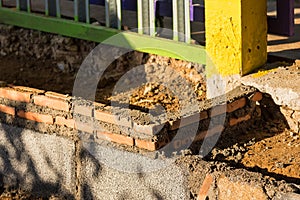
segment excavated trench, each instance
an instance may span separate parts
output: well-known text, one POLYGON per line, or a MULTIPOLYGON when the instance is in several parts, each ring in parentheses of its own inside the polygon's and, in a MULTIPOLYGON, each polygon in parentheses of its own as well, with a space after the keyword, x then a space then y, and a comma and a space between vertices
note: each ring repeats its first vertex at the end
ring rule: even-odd
MULTIPOLYGON (((182 155, 175 161, 178 165, 186 167, 189 172, 188 185, 191 199, 196 199, 199 195, 199 189, 203 183, 202 177, 203 169, 212 172, 217 169, 232 177, 252 172, 256 174, 251 177, 247 175, 241 175, 243 181, 250 182, 254 179, 261 184, 267 194, 268 198, 274 198, 281 193, 300 193, 300 140, 299 133, 295 133, 288 128, 288 124, 278 105, 275 104, 270 95, 260 93, 254 88, 243 86, 227 96, 222 100, 235 107, 234 102, 248 102, 228 114, 224 122, 232 125, 227 127, 210 153, 203 158, 199 154, 199 145, 201 146, 201 140, 194 143, 187 150, 176 151, 175 146, 173 154, 182 155), (257 100, 251 100, 255 95, 259 96, 257 100), (242 118, 249 115, 249 121, 242 118), (233 119, 242 120, 235 122, 233 119)), ((204 66, 188 63, 183 61, 135 52, 130 52, 115 60, 106 70, 99 82, 94 101, 111 109, 112 105, 128 105, 128 109, 140 113, 133 117, 138 125, 151 125, 151 117, 159 117, 162 109, 166 112, 168 122, 172 121, 166 129, 170 133, 178 128, 175 122, 181 117, 182 101, 169 89, 152 77, 157 77, 161 80, 169 79, 176 80, 163 66, 168 66, 173 69, 176 75, 186 80, 191 85, 191 89, 196 95, 197 101, 205 101, 206 93, 204 66), (149 77, 149 82, 119 93, 114 93, 116 82, 127 72, 140 65, 144 65, 149 77)), ((0 25, 0 75, 1 87, 24 86, 41 90, 57 92, 66 96, 72 96, 75 79, 80 66, 84 59, 97 44, 90 42, 13 27, 0 25)), ((1 184, 0 199, 45 199, 13 187, 7 187, 1 184)), ((56 115, 61 115, 67 119, 71 113, 49 110, 31 105, 27 105, 27 110, 56 115)), ((119 148, 132 152, 149 153, 153 149, 141 146, 131 147, 127 145, 115 145, 119 148)), ((149 136, 128 133, 128 137, 133 137, 136 143, 144 137, 147 142, 149 136)), ((57 126, 49 127, 40 126, 37 131, 43 132, 51 130, 58 131, 57 126)), ((154 136, 158 146, 154 144, 154 149, 162 147, 159 136, 155 135, 150 138, 152 143, 154 136)), ((14 125, 29 128, 28 123, 20 122, 24 119, 17 119, 14 125)), ((68 135, 73 133, 63 133, 74 129, 59 128, 60 135, 68 135)), ((178 92, 182 94, 187 90, 175 82, 178 92)), ((14 103, 2 98, 0 103, 8 106, 14 103)), ((1 122, 11 124, 7 117, 5 118, 1 115, 1 122)), ((49 199, 60 198, 58 193, 46 197, 49 199)), ((134 77, 129 76, 125 82, 128 86, 134 77)), ((209 109, 203 111, 208 113, 210 119, 214 117, 209 109)), ((191 120, 195 123, 199 123, 199 119, 196 121, 188 116, 186 121, 191 120)), ((22 108, 18 103, 14 102, 17 110, 22 108)), ((112 126, 106 130, 113 131, 116 129, 112 126)), ((293 65, 287 67, 296 68, 300 66, 293 65)), ((169 156, 162 153, 158 157, 169 156)), ((82 115, 80 119, 86 119, 82 115)))

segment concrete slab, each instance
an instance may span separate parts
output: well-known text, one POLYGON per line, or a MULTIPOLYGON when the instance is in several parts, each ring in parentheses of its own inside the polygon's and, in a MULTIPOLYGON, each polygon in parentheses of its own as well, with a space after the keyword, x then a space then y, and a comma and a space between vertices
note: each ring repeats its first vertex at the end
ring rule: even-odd
POLYGON ((290 67, 279 67, 279 68, 264 72, 259 72, 255 74, 249 75, 242 78, 241 81, 244 85, 252 86, 260 90, 261 92, 270 94, 277 105, 289 107, 291 109, 296 110, 300 110, 300 78, 299 80, 300 74, 300 68, 294 65, 290 67))
POLYGON ((10 126, 11 125, 0 124, 0 177, 3 181, 5 186, 19 186, 23 189, 37 195, 46 197, 52 194, 59 194, 68 197, 68 199, 75 199, 75 165, 74 161, 75 153, 75 147, 74 142, 68 139, 52 135, 42 134, 31 130, 10 126))

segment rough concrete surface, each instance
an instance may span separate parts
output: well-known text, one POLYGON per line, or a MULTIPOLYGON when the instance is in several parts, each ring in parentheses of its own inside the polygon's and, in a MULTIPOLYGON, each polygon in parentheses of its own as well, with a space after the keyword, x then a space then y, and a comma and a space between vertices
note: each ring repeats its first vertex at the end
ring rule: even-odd
POLYGON ((11 187, 21 187, 25 190, 45 197, 55 194, 59 194, 65 196, 69 199, 75 199, 75 165, 74 161, 75 151, 75 146, 73 141, 58 136, 42 134, 31 130, 19 128, 3 124, 0 124, 0 178, 3 179, 4 185, 11 187))
POLYGON ((246 76, 241 79, 242 83, 246 85, 252 86, 260 90, 261 92, 270 94, 274 100, 277 105, 286 106, 292 109, 296 110, 300 110, 300 81, 299 76, 300 78, 300 73, 299 66, 294 65, 289 67, 280 67, 276 69, 266 72, 258 72, 257 74, 251 75, 246 76))
POLYGON ((93 147, 88 147, 89 150, 84 150, 81 156, 81 193, 82 199, 176 199, 180 200, 189 199, 189 192, 187 186, 187 181, 184 175, 184 171, 173 163, 166 162, 159 159, 155 160, 141 155, 118 150, 100 145, 94 144, 93 147))

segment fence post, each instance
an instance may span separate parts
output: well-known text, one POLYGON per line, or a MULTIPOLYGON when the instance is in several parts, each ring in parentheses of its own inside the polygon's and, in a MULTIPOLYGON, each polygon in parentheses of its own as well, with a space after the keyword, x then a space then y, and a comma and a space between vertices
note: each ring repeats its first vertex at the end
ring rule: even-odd
POLYGON ((206 44, 207 52, 216 70, 209 72, 210 75, 218 73, 223 77, 234 75, 244 75, 263 65, 267 59, 267 4, 266 0, 252 1, 254 0, 206 0, 205 3, 206 44))

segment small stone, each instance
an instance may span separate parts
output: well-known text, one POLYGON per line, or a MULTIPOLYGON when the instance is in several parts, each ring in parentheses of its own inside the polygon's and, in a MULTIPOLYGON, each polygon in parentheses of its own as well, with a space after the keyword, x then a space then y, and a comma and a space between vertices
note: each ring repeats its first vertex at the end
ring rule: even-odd
POLYGON ((236 158, 238 161, 242 159, 243 156, 242 155, 240 151, 236 156, 236 158))
POLYGON ((66 70, 65 69, 65 65, 62 61, 61 63, 57 63, 58 70, 59 69, 62 71, 66 70))
POLYGON ((284 164, 281 162, 276 162, 275 165, 276 168, 284 168, 284 164))
POLYGON ((226 149, 224 150, 223 150, 222 154, 226 157, 230 155, 230 151, 226 149))
POLYGON ((296 133, 292 132, 290 132, 290 136, 292 137, 296 136, 296 133))

